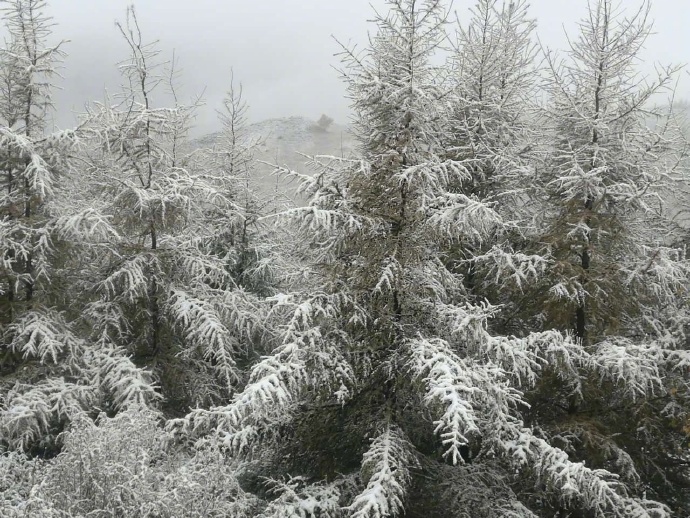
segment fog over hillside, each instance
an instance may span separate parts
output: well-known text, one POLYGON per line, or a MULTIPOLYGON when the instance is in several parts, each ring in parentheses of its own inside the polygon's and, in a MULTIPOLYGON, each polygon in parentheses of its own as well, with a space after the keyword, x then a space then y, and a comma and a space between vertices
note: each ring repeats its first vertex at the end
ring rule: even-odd
MULTIPOLYGON (((248 125, 246 129, 246 138, 260 143, 255 150, 256 166, 254 180, 257 186, 266 194, 278 191, 292 197, 297 186, 284 177, 273 174, 276 165, 300 172, 309 172, 305 166, 308 159, 304 156, 324 155, 347 157, 353 153, 356 144, 352 134, 347 126, 334 122, 322 127, 314 120, 298 116, 270 119, 248 125)), ((222 134, 218 131, 193 140, 193 146, 200 148, 214 148, 222 134)))

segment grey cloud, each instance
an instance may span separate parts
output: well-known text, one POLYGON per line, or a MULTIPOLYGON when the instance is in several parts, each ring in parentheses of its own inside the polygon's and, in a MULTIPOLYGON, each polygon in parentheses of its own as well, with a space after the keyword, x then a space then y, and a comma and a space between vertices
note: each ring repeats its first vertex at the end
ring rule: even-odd
MULTIPOLYGON (((182 70, 183 98, 191 98, 205 90, 206 106, 199 111, 198 133, 216 128, 215 111, 229 85, 230 69, 234 69, 236 80, 243 83, 245 98, 250 105, 250 117, 254 120, 298 114, 317 118, 323 111, 343 123, 349 114, 342 83, 333 67, 339 62, 333 55, 339 49, 331 34, 345 42, 350 41, 365 44, 372 12, 370 3, 381 10, 385 0, 186 0, 138 0, 135 5, 146 40, 159 40, 163 56, 169 56, 175 48, 182 70)), ((120 81, 115 63, 127 57, 127 50, 115 27, 114 20, 123 20, 128 0, 51 0, 48 6, 56 24, 55 37, 71 40, 63 72, 62 90, 55 96, 60 109, 57 120, 60 126, 71 126, 74 120, 71 111, 80 111, 87 100, 102 99, 104 87, 114 92, 120 81)), ((690 19, 690 10, 686 9, 684 0, 656 0, 652 10, 656 34, 651 37, 643 55, 644 61, 683 62, 687 59, 684 38, 690 19)), ((561 48, 565 45, 564 28, 573 34, 578 19, 585 14, 586 3, 567 0, 532 0, 532 13, 538 19, 541 42, 548 47, 561 48)), ((456 0, 454 8, 462 20, 473 2, 456 0)), ((639 4, 638 0, 623 0, 623 6, 630 9, 639 4)), ((685 73, 680 86, 682 96, 688 83, 685 73)))

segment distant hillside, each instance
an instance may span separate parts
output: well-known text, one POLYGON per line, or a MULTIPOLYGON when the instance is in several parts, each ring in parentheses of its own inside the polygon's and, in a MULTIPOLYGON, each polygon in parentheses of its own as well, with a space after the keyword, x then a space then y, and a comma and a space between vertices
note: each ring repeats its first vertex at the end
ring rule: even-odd
MULTIPOLYGON (((287 167, 293 170, 306 173, 312 172, 305 167, 305 159, 300 153, 307 155, 321 155, 350 156, 355 149, 356 143, 347 126, 333 123, 325 131, 313 120, 298 116, 271 119, 249 125, 247 129, 251 138, 261 138, 262 144, 257 150, 256 159, 268 163, 287 167)), ((255 181, 262 191, 268 194, 277 191, 286 195, 298 203, 303 202, 294 196, 296 185, 273 175, 273 168, 264 164, 257 164, 255 181)), ((684 188, 678 188, 672 193, 664 193, 672 216, 685 228, 690 228, 690 209, 687 208, 690 195, 684 188)), ((690 139, 690 102, 677 102, 676 112, 685 133, 690 139)), ((191 144, 196 148, 212 148, 221 134, 217 132, 200 137, 191 144)), ((651 125, 655 122, 651 119, 647 122, 651 125)))
MULTIPOLYGON (((261 138, 262 143, 257 150, 256 159, 302 172, 308 172, 305 166, 305 158, 300 154, 347 156, 354 151, 355 141, 346 126, 334 123, 324 130, 315 121, 302 117, 294 117, 272 119, 249 125, 247 129, 251 138, 261 138)), ((257 167, 257 182, 265 192, 273 192, 277 189, 291 196, 296 186, 290 185, 284 180, 272 175, 273 167, 260 163, 257 167)), ((221 133, 211 133, 194 141, 194 147, 213 147, 221 133)))

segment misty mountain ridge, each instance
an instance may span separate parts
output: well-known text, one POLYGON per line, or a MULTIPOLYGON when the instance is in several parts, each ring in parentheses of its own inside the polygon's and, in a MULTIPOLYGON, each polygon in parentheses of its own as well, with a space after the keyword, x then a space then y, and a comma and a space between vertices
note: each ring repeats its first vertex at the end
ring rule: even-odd
MULTIPOLYGON (((302 116, 291 116, 268 119, 247 125, 244 129, 246 141, 258 141, 259 145, 255 149, 254 175, 253 180, 255 186, 262 194, 281 193, 299 204, 305 203, 294 195, 297 184, 284 177, 273 174, 276 166, 285 167, 296 172, 310 174, 311 172, 306 165, 307 160, 306 156, 323 155, 348 157, 355 153, 357 142, 348 125, 333 122, 324 128, 315 120, 302 116)), ((673 218, 684 228, 690 228, 690 218, 682 201, 685 192, 664 193, 673 218)), ((690 102, 683 100, 674 102, 674 109, 676 120, 685 136, 690 138, 690 102)), ((215 131, 192 140, 191 144, 193 149, 212 148, 220 144, 222 131, 215 131)), ((659 122, 653 117, 649 117, 647 124, 653 128, 659 122)))
MULTIPOLYGON (((287 117, 270 119, 247 125, 244 131, 246 140, 260 142, 255 151, 255 171, 254 180, 257 187, 265 193, 278 191, 287 194, 292 194, 296 188, 295 184, 273 174, 275 168, 270 165, 285 167, 302 173, 307 172, 305 155, 320 155, 349 156, 355 151, 356 142, 348 126, 333 122, 325 128, 313 120, 302 116, 287 117)), ((213 132, 193 140, 192 144, 196 148, 212 148, 220 143, 222 132, 213 132)))

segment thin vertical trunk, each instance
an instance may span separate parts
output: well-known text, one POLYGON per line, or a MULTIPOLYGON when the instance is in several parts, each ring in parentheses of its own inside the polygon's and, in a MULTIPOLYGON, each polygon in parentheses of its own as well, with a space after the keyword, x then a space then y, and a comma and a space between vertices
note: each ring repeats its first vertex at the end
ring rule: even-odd
MULTIPOLYGON (((27 277, 24 281, 25 293, 25 300, 30 303, 32 301, 34 293, 33 264, 33 254, 31 250, 28 252, 24 267, 24 273, 27 277)), ((28 220, 32 215, 30 184, 27 177, 24 181, 25 197, 24 217, 28 220)), ((28 238, 33 243, 33 236, 29 234, 28 238)), ((26 163, 24 167, 28 168, 30 164, 26 163)))
MULTIPOLYGON (((11 273, 8 277, 7 299, 8 303, 8 322, 12 322, 14 318, 15 285, 12 274, 11 273)), ((13 213, 14 209, 11 197, 12 189, 13 191, 14 176, 12 172, 12 161, 8 160, 7 169, 8 167, 8 197, 10 204, 8 211, 8 219, 13 219, 14 217, 13 213)), ((7 250, 7 255, 12 272, 16 268, 15 261, 15 255, 14 250, 7 250)))
MULTIPOLYGON (((602 92, 604 87, 605 53, 608 43, 609 21, 609 4, 605 1, 603 5, 602 37, 599 60, 596 72, 596 84, 594 94, 594 124, 591 137, 591 145, 594 149, 599 143, 600 136, 596 124, 599 120, 601 115, 602 92)), ((576 311, 576 337, 587 347, 587 333, 588 319, 586 291, 591 263, 590 247, 591 237, 591 230, 588 230, 584 237, 583 247, 580 264, 582 269, 581 284, 584 291, 581 301, 576 311)), ((591 223, 591 215, 595 201, 591 196, 587 196, 584 203, 585 216, 584 221, 589 229, 591 223)), ((589 164, 590 170, 596 167, 596 157, 594 152, 589 164)), ((602 15, 599 11, 598 16, 602 15)))
MULTIPOLYGON (((31 31, 31 41, 29 41, 29 29, 24 25, 22 16, 22 33, 27 54, 34 69, 38 65, 37 52, 38 44, 35 31, 31 31)), ((25 300, 29 303, 32 301, 34 293, 33 264, 33 253, 30 247, 24 267, 24 273, 27 279, 24 281, 25 293, 25 300)), ((24 195, 25 199, 24 216, 28 221, 32 214, 32 206, 31 185, 26 173, 30 166, 30 158, 26 158, 24 166, 24 195)), ((26 137, 30 139, 33 128, 32 125, 33 89, 30 85, 27 90, 27 95, 25 107, 24 120, 25 125, 24 132, 26 137)), ((28 9, 28 13, 30 22, 34 22, 33 4, 29 2, 28 9)), ((28 235, 29 240, 33 245, 33 235, 28 235)))
MULTIPOLYGON (((160 352, 160 310, 158 296, 158 287, 155 277, 151 278, 149 292, 149 308, 151 320, 151 351, 154 356, 160 352)), ((157 234, 154 225, 152 224, 150 229, 151 245, 151 250, 157 250, 157 234)))
MULTIPOLYGON (((587 344, 587 295, 583 292, 581 301, 576 310, 576 336, 585 347, 587 344)), ((584 247, 581 256, 581 266, 582 270, 581 283, 584 291, 586 289, 588 278, 588 273, 591 263, 591 258, 589 250, 589 246, 590 236, 588 231, 585 237, 584 247)), ((584 206, 586 211, 591 211, 593 204, 593 200, 588 197, 584 206)), ((591 218, 586 215, 585 220, 586 224, 589 225, 591 218)))

